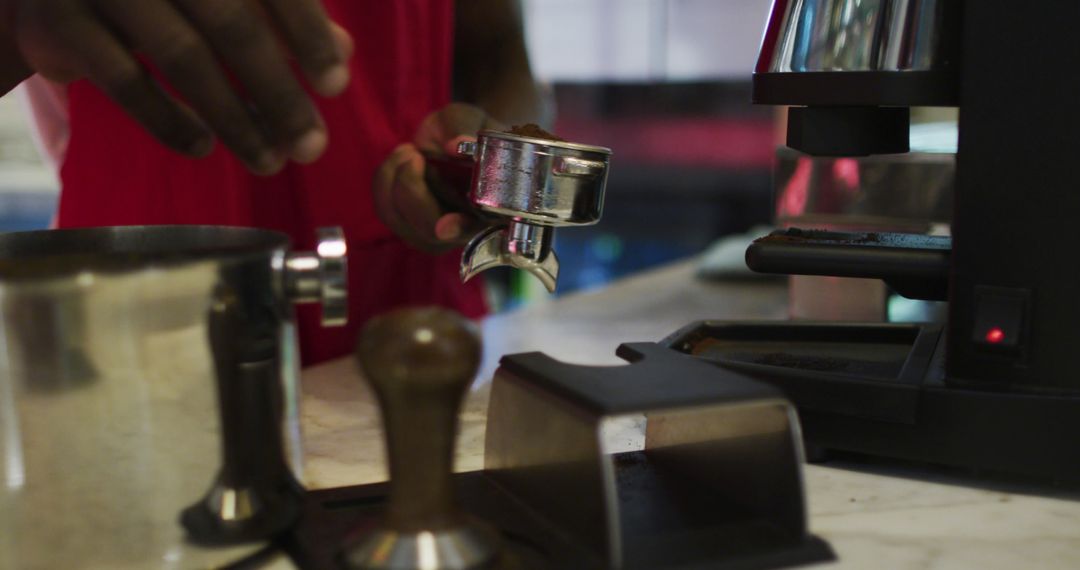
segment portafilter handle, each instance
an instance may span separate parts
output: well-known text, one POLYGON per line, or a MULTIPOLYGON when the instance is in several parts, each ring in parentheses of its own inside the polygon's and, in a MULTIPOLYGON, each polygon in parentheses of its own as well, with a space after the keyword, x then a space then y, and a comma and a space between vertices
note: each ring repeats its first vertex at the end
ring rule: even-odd
POLYGON ((479 217, 486 217, 484 213, 476 208, 468 199, 469 189, 474 172, 475 162, 471 156, 450 156, 425 152, 425 179, 431 192, 441 207, 448 212, 460 212, 479 217))
POLYGON ((363 375, 376 393, 382 415, 390 477, 388 502, 380 525, 344 548, 342 561, 348 569, 466 569, 487 567, 499 556, 501 540, 492 528, 463 512, 456 501, 452 471, 454 445, 460 405, 480 363, 480 342, 474 325, 455 313, 441 308, 403 309, 374 319, 365 327, 356 351, 363 375))

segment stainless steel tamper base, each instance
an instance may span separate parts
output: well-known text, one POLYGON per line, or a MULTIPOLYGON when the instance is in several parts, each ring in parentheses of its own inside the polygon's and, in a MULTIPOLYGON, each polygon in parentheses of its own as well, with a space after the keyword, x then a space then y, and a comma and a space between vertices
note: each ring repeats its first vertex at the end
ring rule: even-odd
POLYGON ((377 530, 349 550, 344 558, 348 568, 368 570, 402 570, 406 569, 441 570, 469 570, 494 567, 499 553, 499 536, 484 524, 474 523, 470 525, 435 531, 431 530, 402 532, 386 529, 377 530))
POLYGON ((554 228, 514 220, 507 225, 489 228, 472 239, 463 252, 460 273, 461 281, 467 281, 479 273, 496 266, 510 266, 527 271, 539 279, 550 293, 555 292, 559 270, 558 258, 551 246, 554 228))

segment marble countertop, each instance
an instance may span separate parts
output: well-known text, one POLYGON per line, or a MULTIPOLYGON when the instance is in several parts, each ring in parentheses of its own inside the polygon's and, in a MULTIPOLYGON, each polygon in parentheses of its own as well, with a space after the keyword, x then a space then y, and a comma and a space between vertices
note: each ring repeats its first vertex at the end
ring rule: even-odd
MULTIPOLYGON (((829 541, 840 559, 829 568, 885 568, 908 569, 966 568, 992 569, 1035 568, 1080 568, 1080 492, 986 480, 906 467, 832 464, 806 466, 805 477, 811 531, 829 541)), ((784 319, 787 288, 777 281, 705 282, 695 279, 693 262, 684 262, 622 281, 601 291, 576 294, 482 321, 486 357, 465 405, 457 448, 456 470, 481 469, 486 411, 490 382, 501 355, 539 350, 559 360, 576 364, 605 365, 622 363, 613 353, 620 342, 656 341, 696 319, 784 319)), ((303 376, 303 416, 306 484, 312 488, 325 488, 385 480, 386 476, 377 408, 350 358, 308 369, 303 376)))

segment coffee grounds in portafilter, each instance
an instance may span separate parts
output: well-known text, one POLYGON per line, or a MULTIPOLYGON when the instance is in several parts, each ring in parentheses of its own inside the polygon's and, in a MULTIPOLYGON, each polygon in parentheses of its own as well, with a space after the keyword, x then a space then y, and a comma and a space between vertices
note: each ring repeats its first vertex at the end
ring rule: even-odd
POLYGON ((559 142, 566 142, 565 140, 547 131, 535 124, 528 123, 523 125, 513 126, 509 132, 514 135, 525 137, 549 140, 559 142))

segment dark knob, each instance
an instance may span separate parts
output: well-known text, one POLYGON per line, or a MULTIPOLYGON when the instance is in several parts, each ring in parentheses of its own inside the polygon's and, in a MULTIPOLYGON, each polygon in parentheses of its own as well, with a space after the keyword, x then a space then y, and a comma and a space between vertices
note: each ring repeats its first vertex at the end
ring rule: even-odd
POLYGON ((455 313, 439 308, 404 309, 373 319, 364 329, 356 352, 363 373, 377 396, 383 419, 390 476, 390 492, 384 518, 378 528, 344 550, 347 568, 478 568, 490 565, 498 553, 498 534, 460 510, 455 497, 452 473, 453 453, 459 407, 479 365, 481 349, 475 326, 455 313))

